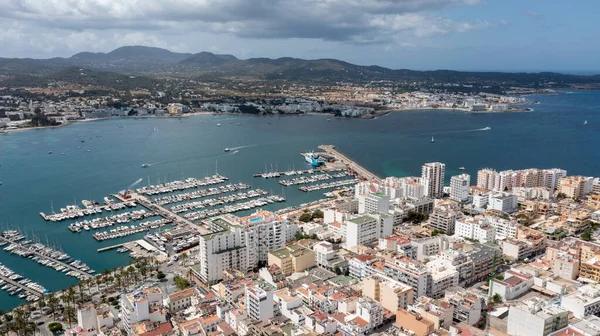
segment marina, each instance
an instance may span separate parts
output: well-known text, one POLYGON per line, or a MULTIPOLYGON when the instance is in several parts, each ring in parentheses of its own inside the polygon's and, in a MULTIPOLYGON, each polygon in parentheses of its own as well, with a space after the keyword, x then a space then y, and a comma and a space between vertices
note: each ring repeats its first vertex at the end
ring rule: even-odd
POLYGON ((234 213, 239 211, 250 210, 255 208, 264 206, 270 204, 276 203, 285 202, 285 198, 276 195, 272 195, 264 198, 260 198, 255 200, 228 206, 221 208, 188 213, 184 214, 185 218, 192 221, 206 219, 206 218, 218 216, 223 214, 234 213))
POLYGON ((29 259, 36 262, 41 265, 55 269, 57 271, 81 280, 89 279, 95 271, 79 260, 73 260, 68 254, 37 242, 33 242, 28 240, 22 240, 26 238, 18 231, 14 230, 5 231, 0 234, 0 241, 8 242, 8 246, 3 248, 4 251, 29 259))
POLYGON ((175 213, 179 213, 210 207, 231 203, 233 203, 244 200, 263 196, 268 195, 268 192, 258 189, 254 190, 251 190, 247 192, 234 194, 220 197, 215 199, 208 199, 201 201, 181 204, 172 207, 169 209, 175 213))
POLYGON ((252 188, 247 184, 239 183, 237 184, 230 184, 216 188, 204 189, 192 192, 166 196, 154 199, 154 202, 159 205, 168 205, 174 203, 200 198, 222 194, 252 188))
POLYGON ((68 205, 64 208, 61 208, 59 213, 54 213, 47 215, 43 212, 40 212, 41 217, 48 221, 52 221, 54 222, 94 215, 102 213, 102 211, 113 211, 122 209, 126 207, 134 207, 137 205, 133 202, 129 202, 117 203, 109 201, 105 206, 101 206, 98 202, 83 200, 84 209, 76 205, 68 205))
POLYGON ((141 223, 137 226, 135 225, 127 226, 123 226, 112 229, 109 231, 98 232, 93 234, 93 237, 98 241, 102 241, 110 239, 114 239, 119 238, 154 229, 157 229, 170 223, 171 222, 163 218, 158 220, 145 222, 141 223))
POLYGON ((36 302, 40 297, 48 292, 45 288, 37 283, 25 278, 21 275, 17 274, 12 270, 0 262, 0 289, 6 291, 10 296, 17 295, 22 299, 25 299, 30 302, 36 302))
POLYGON ((116 224, 124 224, 128 223, 132 220, 141 220, 150 217, 154 216, 157 214, 142 209, 134 211, 122 213, 115 215, 109 217, 97 218, 90 220, 79 221, 71 224, 67 227, 73 232, 81 232, 81 230, 89 231, 90 230, 95 230, 115 225, 116 224))
POLYGON ((324 189, 332 188, 336 188, 351 185, 360 182, 360 180, 358 179, 352 179, 350 180, 344 180, 325 183, 315 185, 303 186, 299 187, 298 189, 305 192, 309 192, 316 191, 324 189))
POLYGON ((162 184, 156 185, 152 185, 136 189, 135 192, 141 195, 151 196, 156 195, 195 188, 223 183, 230 178, 216 174, 215 175, 201 179, 193 178, 188 178, 183 181, 177 181, 167 182, 162 184))
POLYGON ((279 183, 284 186, 290 186, 294 185, 307 184, 322 181, 339 178, 343 178, 350 175, 347 171, 342 171, 344 172, 340 172, 333 174, 325 173, 321 174, 317 174, 310 176, 303 176, 287 180, 280 180, 279 183))

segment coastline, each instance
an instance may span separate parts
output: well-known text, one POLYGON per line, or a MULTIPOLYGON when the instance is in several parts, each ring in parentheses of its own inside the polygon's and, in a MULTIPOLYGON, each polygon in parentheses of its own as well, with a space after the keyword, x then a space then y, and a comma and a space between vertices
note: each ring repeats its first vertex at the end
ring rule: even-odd
POLYGON ((36 130, 66 127, 73 123, 90 122, 118 119, 131 119, 154 118, 187 118, 199 115, 240 115, 289 117, 294 116, 298 117, 305 116, 326 116, 330 118, 355 119, 372 119, 384 116, 393 112, 417 111, 440 110, 459 111, 467 113, 480 114, 509 113, 514 113, 531 112, 535 109, 526 107, 518 110, 514 109, 510 109, 505 111, 474 111, 464 108, 441 107, 437 108, 429 107, 427 108, 386 108, 378 110, 373 114, 356 117, 339 117, 329 113, 319 113, 313 112, 298 114, 285 114, 259 115, 247 114, 236 112, 223 112, 201 111, 194 112, 178 115, 168 115, 158 116, 154 115, 138 116, 122 116, 98 118, 82 119, 69 120, 56 126, 50 126, 32 127, 12 129, 6 129, 0 132, 0 134, 6 134, 14 132, 21 132, 31 130, 36 130))

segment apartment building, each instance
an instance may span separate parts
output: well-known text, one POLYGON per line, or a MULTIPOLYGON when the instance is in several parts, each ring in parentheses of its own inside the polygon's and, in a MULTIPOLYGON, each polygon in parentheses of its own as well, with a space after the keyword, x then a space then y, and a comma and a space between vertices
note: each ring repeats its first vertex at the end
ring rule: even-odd
POLYGON ((121 310, 120 312, 123 326, 127 333, 131 335, 132 333, 132 326, 137 323, 144 321, 148 321, 158 323, 162 323, 166 322, 167 310, 163 305, 163 294, 160 288, 156 287, 152 287, 136 293, 123 295, 121 297, 121 310))
POLYGON ((303 247, 297 244, 292 244, 277 250, 272 251, 268 253, 268 265, 277 265, 281 270, 284 275, 288 276, 295 272, 300 272, 315 266, 315 259, 316 261, 315 253, 311 250, 303 247))
POLYGON ((433 298, 439 298, 443 297, 446 290, 451 287, 458 286, 459 282, 459 273, 453 266, 448 264, 442 259, 434 259, 426 264, 426 266, 429 270, 431 275, 431 283, 429 292, 429 296, 433 298))
POLYGON ((266 263, 268 259, 268 252, 285 247, 285 243, 295 239, 295 234, 299 229, 295 223, 289 222, 284 218, 271 212, 261 210, 247 217, 238 217, 231 215, 225 215, 210 221, 209 226, 213 227, 215 232, 200 237, 199 247, 200 253, 200 264, 197 272, 200 280, 207 283, 223 279, 223 271, 232 269, 247 272, 257 267, 260 262, 266 263))
POLYGON ((393 262, 385 262, 384 267, 384 271, 385 275, 395 280, 405 284, 413 288, 415 297, 418 297, 428 295, 431 290, 431 271, 421 262, 404 257, 404 258, 395 259, 393 262))
POLYGON ((462 174, 460 175, 452 176, 450 180, 450 197, 451 199, 459 202, 463 202, 469 200, 470 182, 470 175, 466 174, 462 174))
POLYGON ((578 199, 592 192, 593 188, 594 178, 592 177, 578 176, 567 176, 559 179, 558 192, 566 195, 566 197, 578 199))
POLYGON ((393 312, 397 311, 399 309, 406 309, 409 305, 413 303, 413 288, 407 285, 388 277, 377 274, 373 274, 363 279, 362 286, 362 295, 381 303, 382 307, 393 312))
POLYGON ((449 235, 453 235, 455 231, 455 225, 457 218, 462 218, 462 213, 459 211, 450 207, 444 206, 439 207, 435 207, 428 220, 428 226, 432 229, 440 230, 449 235))
POLYGON ((360 245, 369 245, 377 242, 378 238, 388 236, 392 234, 393 226, 393 219, 391 216, 382 214, 373 214, 371 215, 365 215, 349 219, 345 222, 346 230, 345 245, 347 249, 360 245))
POLYGON ((274 316, 274 310, 273 291, 266 285, 258 285, 246 288, 246 311, 249 318, 265 322, 274 316))
POLYGON ((198 294, 195 288, 191 287, 186 289, 175 292, 169 295, 169 308, 170 312, 177 312, 188 308, 192 306, 192 298, 196 297, 198 294))
POLYGON ((480 241, 478 242, 485 243, 494 242, 496 238, 496 228, 489 224, 489 221, 484 218, 480 217, 469 217, 464 219, 458 220, 456 222, 456 229, 455 236, 480 241))
POLYGON ((507 333, 511 335, 520 336, 539 335, 546 336, 554 332, 567 327, 568 323, 568 312, 566 309, 550 304, 539 298, 533 298, 517 304, 510 307, 507 325, 507 333))
POLYGON ((364 194, 358 196, 358 214, 381 213, 388 213, 390 209, 390 198, 386 195, 382 193, 370 193, 364 194))
POLYGON ((427 163, 422 166, 421 184, 423 184, 425 191, 425 196, 433 198, 441 198, 442 196, 445 176, 445 164, 438 162, 434 162, 432 163, 427 163))
POLYGON ((480 321, 485 302, 482 297, 473 293, 462 287, 453 287, 448 289, 447 289, 444 296, 447 302, 453 306, 453 321, 459 323, 463 322, 469 325, 474 325, 480 321))
POLYGON ((513 213, 517 211, 518 199, 516 195, 506 193, 502 193, 496 194, 490 193, 488 197, 487 210, 494 210, 499 211, 505 213, 513 213))
POLYGON ((586 284, 573 292, 563 296, 561 300, 561 307, 572 312, 575 318, 581 319, 588 316, 600 314, 600 286, 596 284, 586 284))

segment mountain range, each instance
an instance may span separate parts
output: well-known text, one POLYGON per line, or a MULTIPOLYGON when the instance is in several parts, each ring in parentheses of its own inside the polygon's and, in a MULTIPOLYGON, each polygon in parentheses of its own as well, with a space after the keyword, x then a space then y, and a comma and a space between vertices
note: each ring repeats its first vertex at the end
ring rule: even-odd
POLYGON ((68 58, 35 59, 25 58, 0 58, 0 75, 18 75, 51 76, 70 67, 76 67, 99 71, 151 76, 201 77, 205 76, 234 79, 245 79, 330 82, 344 81, 353 82, 363 82, 385 80, 409 82, 414 81, 434 83, 472 83, 507 86, 511 85, 562 86, 569 84, 579 84, 600 83, 600 75, 588 76, 563 74, 551 72, 533 73, 479 72, 454 71, 450 70, 418 71, 403 69, 390 69, 378 66, 361 66, 335 59, 324 59, 308 60, 286 57, 276 59, 262 58, 239 59, 233 55, 202 52, 194 54, 188 53, 178 53, 159 48, 139 46, 124 46, 107 53, 80 52, 68 58))

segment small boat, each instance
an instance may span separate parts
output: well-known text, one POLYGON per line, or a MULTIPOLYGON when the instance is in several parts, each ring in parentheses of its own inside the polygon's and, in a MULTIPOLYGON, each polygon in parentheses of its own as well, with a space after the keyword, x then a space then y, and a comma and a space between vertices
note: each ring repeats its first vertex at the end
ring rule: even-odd
POLYGON ((52 154, 52 151, 49 151, 48 154, 52 154))
POLYGON ((124 126, 122 125, 120 125, 119 128, 124 128, 124 126))
POLYGON ((91 152, 90 148, 89 150, 88 148, 87 152, 91 152))
POLYGON ((229 152, 232 150, 229 148, 225 148, 224 150, 225 152, 229 152))
POLYGON ((433 136, 432 135, 431 142, 432 143, 436 142, 435 141, 433 136))
POLYGON ((4 182, 0 181, 0 185, 4 184, 2 183, 4 182))
POLYGON ((459 167, 459 170, 465 170, 465 167, 459 167))
POLYGON ((215 126, 221 126, 221 124, 219 123, 215 126))
POLYGON ((61 152, 61 155, 65 155, 64 151, 62 154, 61 152))
POLYGON ((587 125, 588 123, 588 122, 586 119, 583 124, 583 125, 587 125))
POLYGON ((491 128, 490 127, 486 127, 481 130, 486 131, 491 130, 491 128))
POLYGON ((147 163, 143 163, 141 166, 141 168, 148 168, 150 165, 147 163))

